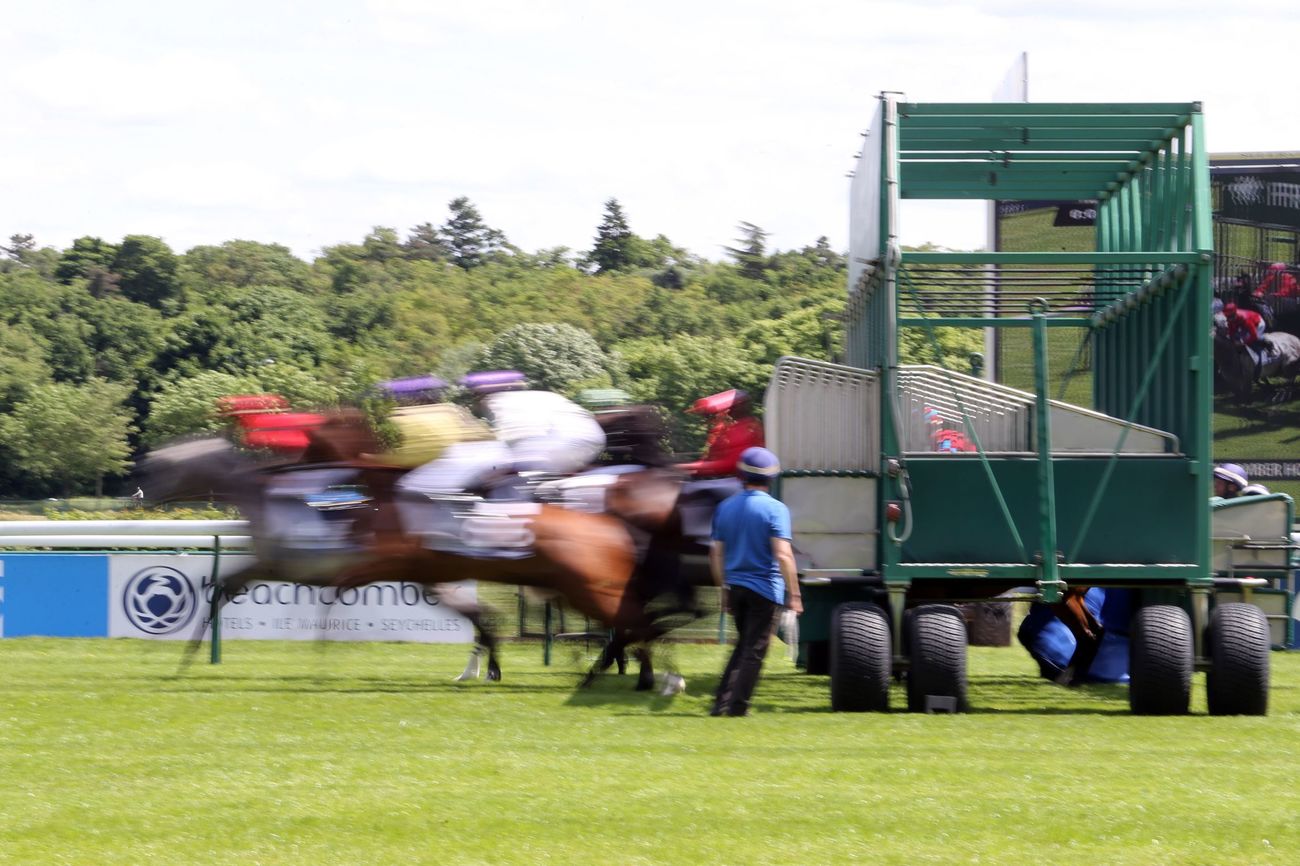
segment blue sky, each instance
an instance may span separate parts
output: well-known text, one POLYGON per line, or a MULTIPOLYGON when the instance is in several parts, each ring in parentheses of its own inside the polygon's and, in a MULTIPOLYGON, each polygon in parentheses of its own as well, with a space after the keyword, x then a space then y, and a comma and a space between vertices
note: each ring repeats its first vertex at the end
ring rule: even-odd
MULTIPOLYGON (((0 18, 0 91, 6 95, 4 158, 0 163, 0 236, 31 231, 41 243, 63 247, 80 235, 155 234, 179 250, 237 238, 283 243, 305 258, 332 244, 358 241, 376 224, 406 229, 445 220, 448 200, 467 194, 494 226, 523 248, 589 248, 606 199, 617 196, 639 235, 663 234, 698 254, 718 259, 743 219, 769 230, 774 248, 800 247, 825 234, 837 248, 847 247, 847 172, 879 91, 898 90, 919 101, 985 101, 1021 51, 1029 52, 1031 99, 1041 101, 1203 101, 1212 151, 1300 150, 1299 68, 1290 44, 1300 31, 1300 4, 1292 2, 1026 2, 833 2, 770 0, 635 3, 526 0, 317 0, 313 2, 77 2, 10 3, 0 18)), ((903 241, 976 248, 984 238, 981 210, 931 204, 904 212, 903 241)))

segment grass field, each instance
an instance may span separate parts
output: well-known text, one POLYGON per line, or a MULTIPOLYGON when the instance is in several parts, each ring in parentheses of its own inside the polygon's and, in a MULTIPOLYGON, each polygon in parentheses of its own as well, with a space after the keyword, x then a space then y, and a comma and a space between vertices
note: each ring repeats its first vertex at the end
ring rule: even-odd
POLYGON ((178 645, 150 641, 13 639, 0 641, 0 863, 126 864, 481 863, 1104 863, 1237 864, 1293 863, 1300 844, 1295 792, 1300 751, 1300 654, 1274 654, 1272 710, 1267 718, 1206 718, 1199 675, 1193 717, 1132 718, 1122 686, 1063 690, 1035 679, 1030 659, 1018 649, 972 649, 971 715, 848 715, 828 713, 826 679, 801 675, 773 652, 750 719, 713 719, 704 714, 724 656, 720 646, 678 646, 673 652, 688 681, 688 694, 669 699, 633 693, 629 678, 609 677, 588 693, 574 691, 579 662, 567 655, 545 669, 536 643, 507 646, 504 683, 450 683, 463 661, 463 648, 419 645, 234 643, 221 666, 199 665, 177 678, 178 645))

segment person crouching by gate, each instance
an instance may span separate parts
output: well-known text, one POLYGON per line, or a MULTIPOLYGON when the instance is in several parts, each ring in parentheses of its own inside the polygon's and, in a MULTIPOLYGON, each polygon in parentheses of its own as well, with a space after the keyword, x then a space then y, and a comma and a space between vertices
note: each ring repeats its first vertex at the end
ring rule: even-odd
POLYGON ((802 605, 791 541, 791 520, 788 508, 768 493, 772 480, 780 474, 778 457, 763 447, 751 447, 743 452, 736 467, 745 488, 721 503, 714 514, 709 561, 714 581, 722 589, 724 610, 731 612, 738 632, 736 644, 722 675, 711 712, 712 716, 746 716, 760 675, 777 616, 783 605, 802 614, 802 605))

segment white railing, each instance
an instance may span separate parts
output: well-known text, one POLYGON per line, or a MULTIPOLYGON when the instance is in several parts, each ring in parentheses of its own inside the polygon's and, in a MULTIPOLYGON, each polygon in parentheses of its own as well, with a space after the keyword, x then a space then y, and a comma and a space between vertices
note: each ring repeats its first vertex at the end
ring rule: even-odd
POLYGON ((241 550, 252 548, 252 540, 247 522, 240 520, 32 520, 28 521, 0 521, 0 547, 80 548, 85 549, 120 548, 145 549, 213 549, 218 537, 222 549, 241 550))
MULTIPOLYGON (((935 451, 932 434, 936 423, 942 427, 966 433, 963 413, 977 434, 982 448, 991 453, 1033 453, 1036 449, 1036 399, 1033 394, 929 365, 905 365, 897 369, 903 448, 908 453, 935 451)), ((1171 434, 1057 400, 1049 400, 1052 429, 1052 450, 1054 454, 1110 454, 1124 436, 1122 454, 1177 454, 1179 440, 1171 434)))
POLYGON ((766 440, 786 471, 841 471, 878 472, 880 459, 878 382, 874 373, 854 367, 794 357, 782 357, 777 363, 766 392, 764 420, 766 440))

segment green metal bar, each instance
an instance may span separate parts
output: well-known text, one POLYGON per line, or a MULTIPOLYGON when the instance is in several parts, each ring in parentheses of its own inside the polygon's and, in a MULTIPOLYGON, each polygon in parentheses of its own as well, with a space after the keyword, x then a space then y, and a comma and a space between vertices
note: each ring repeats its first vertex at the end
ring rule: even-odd
POLYGON ((987 149, 969 150, 954 150, 938 152, 930 150, 915 152, 904 149, 900 155, 902 165, 924 164, 933 162, 944 163, 959 161, 966 165, 985 164, 991 167, 1008 165, 1027 165, 1039 163, 1048 163, 1066 167, 1071 165, 1094 166, 1108 165, 1116 172, 1135 164, 1131 154, 1100 152, 1095 150, 1067 151, 1055 150, 1049 151, 991 152, 987 149))
POLYGON ((1034 327, 1032 332, 1033 340, 1036 416, 1038 493, 1039 507, 1039 524, 1042 547, 1041 591, 1044 603, 1053 604, 1061 599, 1061 590, 1057 568, 1057 533, 1054 478, 1051 445, 1051 435, 1048 375, 1048 354, 1045 304, 1035 305, 1033 315, 1034 327))
POLYGON ((1028 582, 1035 580, 1040 574, 1037 566, 1027 563, 902 563, 887 566, 881 573, 885 581, 966 578, 999 580, 1004 579, 1024 580, 1028 582))
POLYGON ((214 601, 212 606, 210 648, 210 664, 221 664, 222 649, 221 644, 221 613, 222 607, 221 596, 223 589, 220 576, 221 542, 220 536, 213 536, 213 548, 212 581, 214 596, 214 601))
POLYGON ((1092 199, 1098 196, 1100 188, 1083 186, 1061 187, 1050 187, 1027 185, 1011 188, 1000 186, 989 186, 956 188, 947 184, 932 187, 910 181, 902 190, 901 197, 906 200, 919 200, 1024 201, 1031 201, 1040 199, 1065 200, 1092 199))
POLYGON ((1026 103, 949 103, 927 102, 923 103, 903 103, 898 106, 899 113, 908 119, 933 115, 1001 117, 1010 116, 1060 116, 1077 117, 1138 116, 1145 115, 1162 118, 1167 125, 1180 125, 1187 122, 1186 115, 1201 111, 1199 103, 1026 103))
MULTIPOLYGON (((1153 262, 1157 256, 1151 252, 1137 252, 1125 250, 1102 252, 959 252, 905 251, 902 256, 903 264, 964 265, 1002 264, 1009 265, 1019 264, 1030 265, 1144 265, 1153 262)), ((1173 263, 1195 264, 1202 260, 1196 252, 1180 252, 1169 259, 1173 263)))
POLYGON ((1209 486, 1211 456, 1212 368, 1210 329, 1210 308, 1212 295, 1211 266, 1213 259, 1209 161, 1205 146, 1204 118, 1199 111, 1191 116, 1191 129, 1193 138, 1192 175, 1192 205, 1194 216, 1194 248, 1202 255, 1204 264, 1194 275, 1193 291, 1184 293, 1195 297, 1191 314, 1191 338, 1196 341, 1196 351, 1192 359, 1193 401, 1195 407, 1194 428, 1179 433, 1194 443, 1192 472, 1201 478, 1202 494, 1199 498, 1197 536, 1197 561, 1208 578, 1211 555, 1211 521, 1209 509, 1209 486))
MULTIPOLYGON (((1074 545, 1066 559, 1066 563, 1074 563, 1088 533, 1111 477, 1118 464, 1118 458, 1131 427, 1124 425, 1118 440, 1078 529, 1074 545)), ((1170 316, 1153 351, 1153 360, 1159 358, 1168 344, 1182 310, 1192 292, 1179 292, 1170 316)), ((1144 398, 1155 371, 1154 364, 1148 364, 1141 383, 1133 400, 1128 413, 1122 416, 1123 420, 1132 420, 1144 398)), ((1208 558, 1208 544, 1209 530, 1208 517, 1205 529, 1206 553, 1208 558)), ((1209 498, 1207 489, 1206 503, 1209 498)))
MULTIPOLYGON (((949 317, 939 316, 934 318, 901 316, 898 321, 900 327, 930 327, 935 325, 957 327, 1032 327, 1034 323, 1029 318, 975 317, 949 317)), ((1064 316, 1060 317, 1047 317, 1045 327, 1090 327, 1091 321, 1090 317, 1064 316)))

